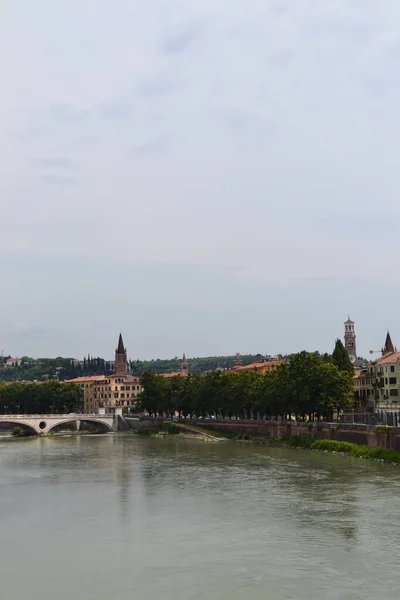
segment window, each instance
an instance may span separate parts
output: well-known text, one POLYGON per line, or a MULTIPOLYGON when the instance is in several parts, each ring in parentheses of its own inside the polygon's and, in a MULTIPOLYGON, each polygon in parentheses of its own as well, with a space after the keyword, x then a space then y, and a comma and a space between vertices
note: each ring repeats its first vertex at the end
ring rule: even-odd
POLYGON ((117 392, 114 392, 114 398, 118 399, 119 396, 117 392))
POLYGON ((388 379, 386 376, 385 381, 385 385, 388 385, 388 379))
POLYGON ((398 390, 396 389, 391 389, 390 392, 390 396, 398 396, 398 390))
POLYGON ((395 377, 390 377, 389 380, 389 384, 391 385, 395 385, 397 382, 397 378, 395 377))
POLYGON ((124 398, 125 398, 125 394, 123 393, 121 393, 121 399, 124 398))
POLYGON ((126 386, 126 390, 129 391, 130 390, 130 386, 126 386))
POLYGON ((390 368, 391 372, 394 372, 395 370, 394 364, 393 366, 392 364, 390 368))

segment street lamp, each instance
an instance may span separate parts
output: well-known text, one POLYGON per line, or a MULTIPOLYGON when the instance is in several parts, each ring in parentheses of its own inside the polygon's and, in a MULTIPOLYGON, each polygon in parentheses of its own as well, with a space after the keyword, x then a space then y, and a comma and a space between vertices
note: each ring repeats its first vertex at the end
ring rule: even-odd
POLYGON ((8 406, 6 404, 4 407, 4 414, 8 414, 7 413, 8 406))
POLYGON ((20 411, 20 405, 17 405, 17 411, 19 417, 20 411))

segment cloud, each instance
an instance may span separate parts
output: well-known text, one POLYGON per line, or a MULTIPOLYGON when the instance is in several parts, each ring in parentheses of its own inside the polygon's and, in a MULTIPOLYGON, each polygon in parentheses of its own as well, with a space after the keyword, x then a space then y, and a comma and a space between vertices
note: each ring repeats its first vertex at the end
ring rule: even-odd
MULTIPOLYGON (((310 335, 318 298, 320 336, 312 338, 321 346, 349 310, 363 316, 366 335, 376 336, 373 321, 396 319, 390 299, 387 318, 372 313, 372 299, 379 304, 380 290, 389 285, 393 299, 400 293, 397 271, 400 177, 397 154, 400 125, 397 115, 400 96, 398 73, 400 4, 395 0, 354 2, 227 0, 158 0, 85 3, 17 0, 6 7, 0 27, 0 47, 8 60, 3 70, 0 103, 4 144, 0 150, 4 226, 0 242, 2 273, 15 251, 38 257, 51 253, 67 272, 74 265, 75 273, 56 300, 57 311, 69 311, 72 289, 90 326, 74 307, 75 329, 62 332, 60 343, 71 353, 84 348, 96 353, 90 339, 102 346, 97 327, 117 313, 121 297, 126 305, 122 323, 109 325, 136 330, 138 310, 147 325, 137 342, 136 354, 157 352, 157 327, 163 329, 159 352, 175 354, 188 341, 175 339, 181 313, 189 324, 195 353, 207 353, 207 337, 211 348, 262 346, 256 324, 265 324, 262 336, 278 349, 301 346, 310 335), (93 276, 76 268, 76 262, 91 260, 105 269, 93 268, 93 276), (202 268, 215 264, 227 271, 199 276, 202 268), (174 269, 179 263, 184 291, 174 269), (172 300, 164 310, 162 302, 166 295, 172 300), (125 270, 112 271, 121 262, 125 270)), ((34 302, 20 305, 20 280, 7 291, 9 319, 14 323, 22 310, 26 321, 61 330, 64 319, 49 316, 48 276, 59 269, 39 259, 33 271, 44 287, 35 287, 24 270, 34 302)), ((44 341, 40 353, 65 352, 49 339, 44 341)))
POLYGON ((65 104, 61 103, 55 103, 50 106, 49 111, 49 115, 50 119, 62 124, 68 125, 79 124, 89 119, 91 114, 89 109, 72 105, 65 104))
POLYGON ((162 43, 162 47, 163 51, 167 54, 181 53, 184 52, 195 42, 199 35, 199 28, 193 27, 182 31, 172 33, 166 36, 162 43))

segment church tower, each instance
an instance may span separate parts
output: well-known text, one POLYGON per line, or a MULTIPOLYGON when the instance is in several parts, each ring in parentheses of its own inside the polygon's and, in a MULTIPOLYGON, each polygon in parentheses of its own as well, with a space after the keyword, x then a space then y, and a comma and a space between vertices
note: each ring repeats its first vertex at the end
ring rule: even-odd
POLYGON ((184 351, 181 363, 181 372, 182 376, 188 376, 189 372, 189 368, 188 361, 184 351))
POLYGON ((344 324, 345 328, 344 339, 344 343, 345 347, 349 354, 351 362, 354 364, 356 362, 357 358, 356 344, 355 323, 348 316, 348 320, 344 324))
POLYGON ((127 376, 127 351, 124 346, 122 336, 120 332, 118 343, 118 346, 115 352, 115 375, 123 376, 127 376))

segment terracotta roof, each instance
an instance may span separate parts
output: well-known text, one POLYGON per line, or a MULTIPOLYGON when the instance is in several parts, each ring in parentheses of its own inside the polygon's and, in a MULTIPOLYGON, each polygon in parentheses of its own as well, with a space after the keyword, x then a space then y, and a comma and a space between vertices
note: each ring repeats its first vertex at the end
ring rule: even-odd
POLYGON ((185 377, 187 375, 180 372, 173 372, 169 373, 165 373, 161 374, 162 377, 167 378, 171 378, 177 376, 185 377))
POLYGON ((282 360, 272 360, 270 361, 258 362, 249 364, 244 366, 236 366, 231 370, 238 371, 247 370, 256 369, 254 370, 260 369, 271 366, 279 366, 285 362, 282 360))
POLYGON ((391 352, 384 355, 380 358, 375 361, 373 361, 373 364, 383 364, 396 363, 400 363, 400 352, 391 352))
POLYGON ((105 375, 101 375, 99 376, 91 376, 83 377, 85 376, 75 378, 70 380, 65 381, 71 383, 81 383, 99 381, 105 379, 105 375))

